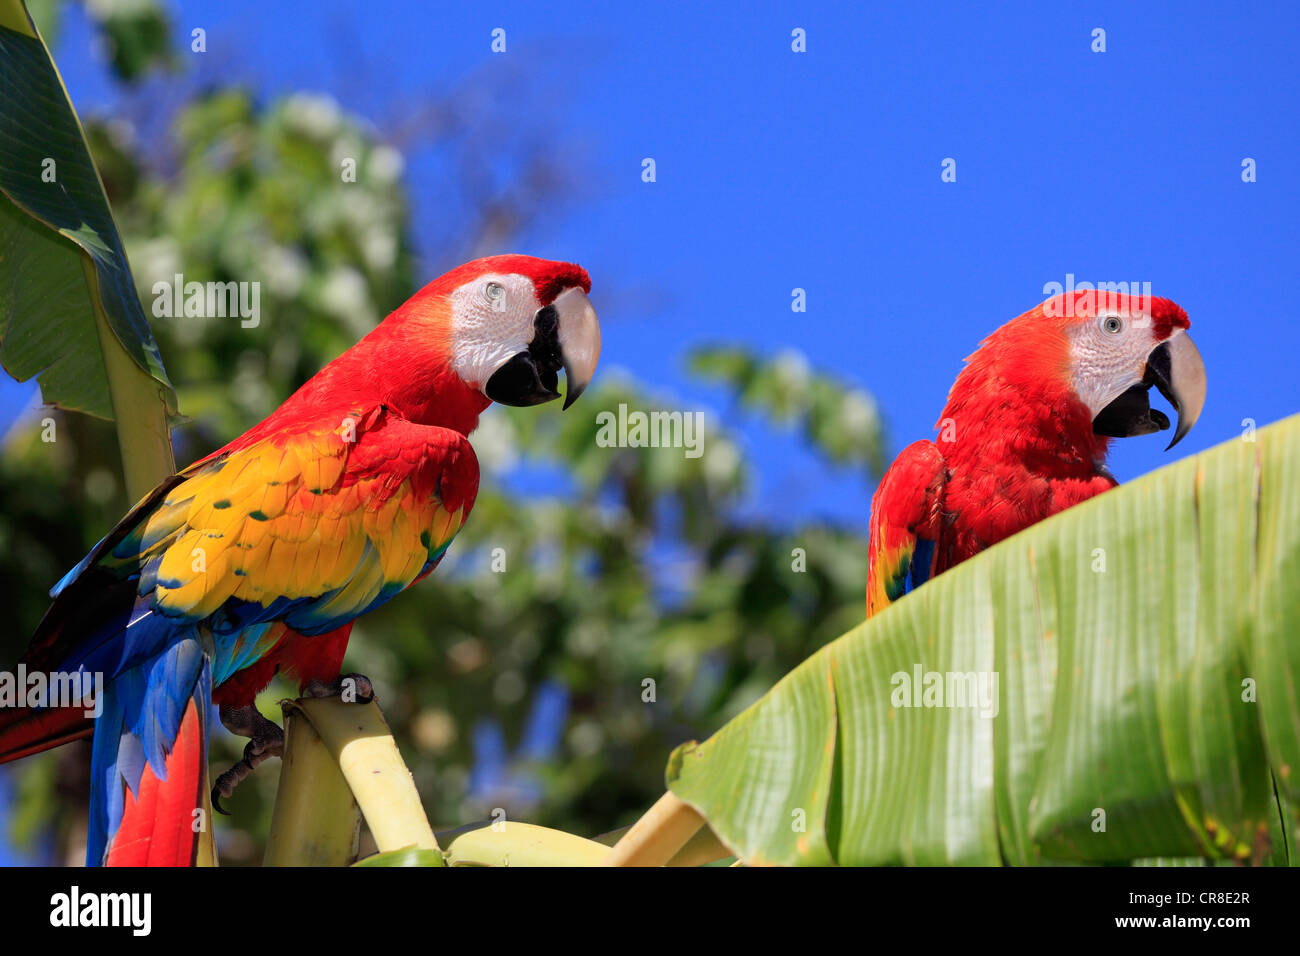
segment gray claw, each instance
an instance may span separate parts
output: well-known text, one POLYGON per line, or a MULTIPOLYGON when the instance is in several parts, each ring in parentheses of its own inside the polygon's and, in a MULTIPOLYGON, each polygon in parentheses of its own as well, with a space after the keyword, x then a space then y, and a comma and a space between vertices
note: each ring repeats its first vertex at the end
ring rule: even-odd
POLYGON ((220 715, 223 725, 233 733, 250 738, 241 760, 218 777, 212 790, 211 797, 214 810, 224 815, 230 815, 221 805, 221 799, 230 797, 242 781, 259 765, 271 756, 283 756, 284 736, 280 727, 263 716, 253 704, 242 708, 221 707, 220 715))

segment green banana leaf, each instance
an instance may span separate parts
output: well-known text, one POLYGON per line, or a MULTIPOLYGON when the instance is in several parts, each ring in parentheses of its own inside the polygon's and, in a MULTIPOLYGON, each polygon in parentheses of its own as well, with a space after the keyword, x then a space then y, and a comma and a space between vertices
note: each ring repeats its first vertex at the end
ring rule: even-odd
POLYGON ((363 868, 374 867, 382 868, 397 867, 440 867, 444 865, 442 855, 437 851, 409 847, 401 849, 372 855, 351 865, 363 868))
POLYGON ((168 425, 177 401, 137 294, 118 231, 78 119, 52 59, 20 0, 0 0, 0 363, 18 381, 37 377, 46 403, 116 421, 129 492, 138 498, 173 470, 168 425))
POLYGON ((1295 860, 1300 739, 1300 415, 1157 471, 1020 533, 931 581, 815 654, 703 744, 685 743, 669 759, 668 784, 743 861, 755 864, 1018 864, 1133 861, 1161 856, 1284 865, 1295 860))

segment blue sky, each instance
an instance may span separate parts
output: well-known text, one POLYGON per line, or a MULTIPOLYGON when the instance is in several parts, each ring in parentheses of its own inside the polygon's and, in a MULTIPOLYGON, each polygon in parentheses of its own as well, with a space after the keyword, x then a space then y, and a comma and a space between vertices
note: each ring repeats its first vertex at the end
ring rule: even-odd
MULTIPOLYGON (((620 366, 691 407, 717 407, 722 395, 685 379, 682 356, 693 343, 731 339, 770 352, 794 345, 819 367, 873 391, 884 410, 893 450, 930 433, 961 361, 990 330, 1040 301, 1048 281, 1142 281, 1186 307, 1209 372, 1209 401, 1197 429, 1168 456, 1160 435, 1115 442, 1111 468, 1122 481, 1238 434, 1244 417, 1263 424, 1300 410, 1300 325, 1285 309, 1300 250, 1300 100, 1293 51, 1300 21, 1296 5, 1167 4, 877 5, 729 5, 657 4, 317 2, 307 6, 229 0, 173 4, 179 44, 194 25, 207 29, 209 55, 266 95, 306 88, 325 92, 364 115, 386 101, 413 100, 517 56, 564 95, 555 105, 554 137, 586 152, 599 195, 523 236, 515 251, 580 261, 590 270, 604 329, 603 366, 620 366), (660 304, 623 315, 600 306, 601 284, 654 289, 660 304), (789 298, 795 286, 807 289, 808 313, 792 315, 789 298), (490 53, 491 30, 507 30, 507 53, 490 53), (642 158, 657 162, 657 183, 641 182, 642 158), (790 51, 795 26, 807 31, 807 53, 790 51), (939 180, 946 156, 957 161, 957 182, 939 180), (1256 160, 1258 182, 1242 183, 1241 162, 1256 160), (1091 52, 1092 30, 1106 30, 1106 53, 1091 52)), ((746 426, 743 436, 762 474, 750 508, 787 514, 835 515, 865 528, 870 489, 858 476, 825 470, 789 435, 746 426)), ((73 20, 55 51, 74 101, 83 112, 114 103, 102 64, 87 54, 88 32, 73 20)), ((419 234, 442 202, 432 166, 417 159, 408 168, 419 234)), ((5 387, 0 413, 28 394, 5 387)))

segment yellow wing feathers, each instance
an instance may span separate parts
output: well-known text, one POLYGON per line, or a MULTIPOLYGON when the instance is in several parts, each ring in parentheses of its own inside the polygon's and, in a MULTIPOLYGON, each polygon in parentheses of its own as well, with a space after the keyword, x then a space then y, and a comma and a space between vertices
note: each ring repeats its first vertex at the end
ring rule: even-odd
MULTIPOLYGON (((267 605, 278 599, 310 598, 339 590, 312 614, 347 617, 363 611, 386 589, 401 590, 418 576, 430 558, 460 530, 466 508, 448 513, 435 492, 444 462, 421 455, 408 456, 409 448, 376 464, 375 452, 358 456, 357 444, 334 432, 318 432, 285 440, 267 439, 194 467, 139 524, 126 543, 140 564, 160 556, 154 603, 164 612, 198 619, 214 612, 231 598, 267 605)), ((439 435, 433 453, 445 451, 450 440, 439 435)), ((405 428, 429 432, 444 432, 403 423, 405 428)), ((452 441, 468 444, 457 434, 452 441)))

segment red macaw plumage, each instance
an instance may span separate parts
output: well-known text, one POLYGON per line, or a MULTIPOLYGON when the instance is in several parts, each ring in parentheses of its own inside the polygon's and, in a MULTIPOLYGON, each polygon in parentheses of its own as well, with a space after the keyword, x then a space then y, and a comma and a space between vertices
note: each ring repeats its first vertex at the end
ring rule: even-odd
POLYGON ((1168 418, 1148 405, 1147 393, 1153 384, 1172 403, 1180 418, 1170 448, 1192 427, 1205 401, 1205 371, 1187 331, 1190 323, 1184 310, 1167 299, 1081 290, 1050 299, 1002 326, 982 342, 954 383, 937 427, 938 441, 916 441, 903 450, 884 475, 874 495, 870 525, 867 615, 872 615, 921 583, 1022 529, 1115 486, 1104 464, 1110 439, 1168 429, 1168 418))
POLYGON ((591 380, 601 345, 586 272, 575 265, 520 256, 497 256, 468 263, 431 282, 250 431, 164 482, 134 508, 52 592, 54 600, 23 659, 28 671, 104 674, 103 712, 92 722, 80 707, 15 710, 0 715, 0 762, 93 735, 89 864, 192 864, 199 845, 192 811, 202 804, 210 701, 220 705, 223 722, 242 733, 272 725, 253 708, 254 697, 278 671, 295 675, 303 685, 337 680, 353 620, 433 570, 468 517, 477 495, 478 465, 467 437, 491 401, 527 406, 557 398, 558 370, 566 369, 569 405, 591 380))

